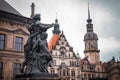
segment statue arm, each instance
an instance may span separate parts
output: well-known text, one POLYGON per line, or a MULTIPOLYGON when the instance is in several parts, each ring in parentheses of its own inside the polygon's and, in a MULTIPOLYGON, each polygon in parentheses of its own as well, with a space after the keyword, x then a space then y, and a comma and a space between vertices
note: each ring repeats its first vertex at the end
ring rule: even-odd
POLYGON ((43 28, 49 28, 53 27, 54 23, 50 24, 45 24, 41 23, 40 26, 43 28))
POLYGON ((29 28, 28 26, 28 30, 31 34, 33 31, 33 25, 34 27, 33 23, 29 28))

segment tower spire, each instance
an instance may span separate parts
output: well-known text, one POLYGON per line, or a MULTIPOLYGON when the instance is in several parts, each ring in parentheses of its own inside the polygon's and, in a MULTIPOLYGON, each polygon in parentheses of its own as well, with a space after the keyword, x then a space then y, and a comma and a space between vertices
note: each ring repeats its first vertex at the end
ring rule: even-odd
POLYGON ((91 20, 90 15, 89 3, 88 4, 88 17, 87 22, 90 23, 92 22, 92 18, 91 20))
POLYGON ((87 32, 93 32, 93 28, 92 19, 90 18, 90 14, 89 3, 88 4, 88 15, 87 24, 88 22, 87 27, 87 32))
POLYGON ((57 13, 56 11, 56 16, 55 23, 58 24, 57 13))
POLYGON ((90 19, 90 13, 89 6, 89 2, 88 4, 88 19, 90 19))

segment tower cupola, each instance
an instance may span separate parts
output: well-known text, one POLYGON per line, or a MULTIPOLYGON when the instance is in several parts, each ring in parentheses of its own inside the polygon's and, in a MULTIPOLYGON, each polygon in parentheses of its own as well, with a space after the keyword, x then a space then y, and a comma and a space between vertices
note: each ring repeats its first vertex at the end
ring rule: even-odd
POLYGON ((60 27, 58 23, 58 19, 56 17, 55 21, 54 30, 53 29, 53 34, 60 34, 61 30, 60 32, 59 26, 60 27))
POLYGON ((87 23, 89 24, 86 25, 87 29, 87 32, 84 37, 84 40, 89 40, 93 39, 98 40, 98 37, 96 33, 94 33, 93 28, 92 19, 90 18, 90 14, 89 3, 88 5, 88 16, 87 23))

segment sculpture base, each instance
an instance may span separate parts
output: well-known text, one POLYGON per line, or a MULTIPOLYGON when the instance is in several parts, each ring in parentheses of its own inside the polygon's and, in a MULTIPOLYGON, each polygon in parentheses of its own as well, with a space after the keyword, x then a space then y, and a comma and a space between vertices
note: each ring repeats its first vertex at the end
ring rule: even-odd
POLYGON ((16 76, 15 80, 60 80, 59 76, 57 75, 59 74, 55 74, 45 73, 36 73, 32 74, 28 74, 20 75, 16 75, 16 76))

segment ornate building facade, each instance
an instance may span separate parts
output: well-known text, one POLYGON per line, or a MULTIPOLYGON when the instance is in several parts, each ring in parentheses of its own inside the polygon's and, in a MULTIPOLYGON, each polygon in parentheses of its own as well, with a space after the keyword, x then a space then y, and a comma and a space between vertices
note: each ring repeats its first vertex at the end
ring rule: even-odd
POLYGON ((49 43, 49 49, 52 55, 53 59, 53 67, 51 68, 49 68, 49 72, 55 74, 53 73, 58 73, 61 79, 62 80, 80 80, 80 57, 77 57, 73 50, 73 49, 69 44, 62 30, 62 33, 59 32, 61 32, 59 28, 58 20, 56 18, 53 32, 53 35, 49 43))

